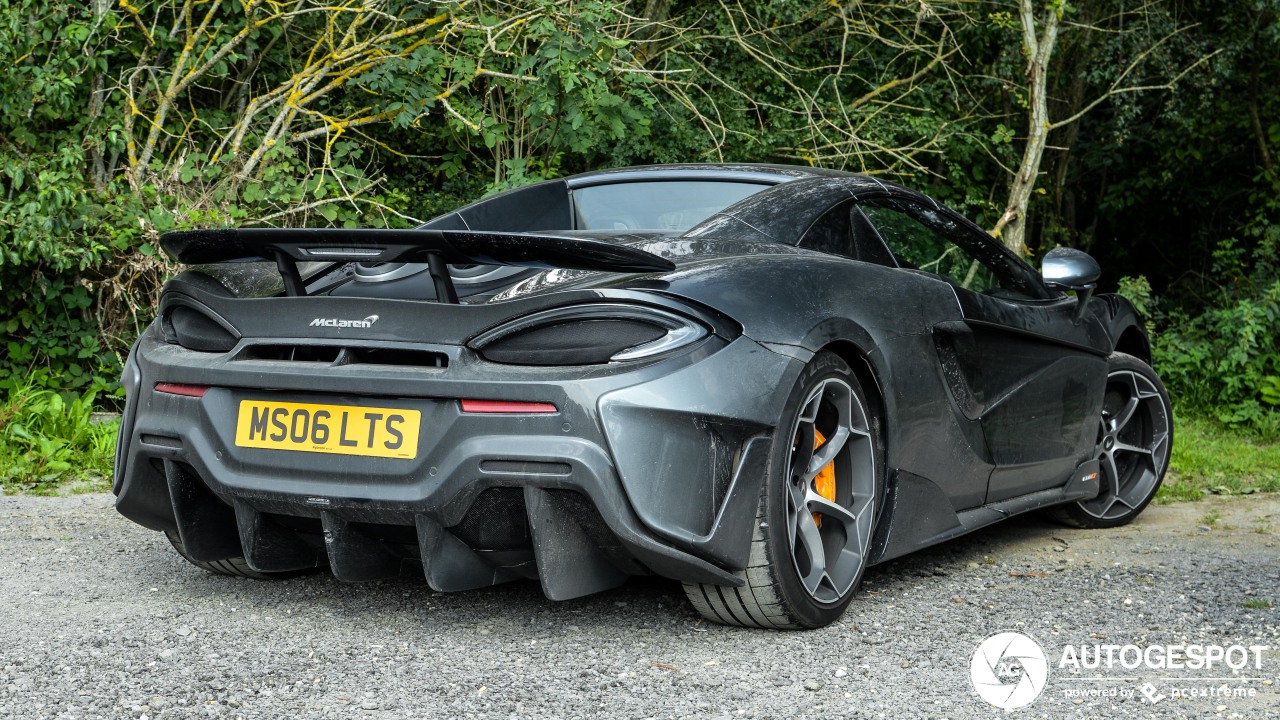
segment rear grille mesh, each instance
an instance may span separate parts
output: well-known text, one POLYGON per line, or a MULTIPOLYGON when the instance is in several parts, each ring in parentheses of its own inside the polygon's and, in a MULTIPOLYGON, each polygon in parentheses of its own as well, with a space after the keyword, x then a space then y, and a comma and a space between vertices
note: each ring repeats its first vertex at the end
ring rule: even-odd
POLYGON ((251 344, 242 349, 234 359, 238 361, 252 360, 327 364, 332 366, 353 365, 371 365, 428 368, 444 368, 448 366, 448 356, 443 352, 428 350, 387 347, 345 347, 333 345, 282 344, 251 344))
POLYGON ((252 345, 245 348, 236 356, 235 360, 263 360, 297 362, 311 362, 331 364, 336 361, 343 348, 336 346, 317 346, 264 344, 262 345, 252 345))
POLYGON ((474 549, 505 550, 526 546, 530 543, 523 489, 511 487, 497 487, 484 490, 477 497, 460 523, 450 530, 474 549))

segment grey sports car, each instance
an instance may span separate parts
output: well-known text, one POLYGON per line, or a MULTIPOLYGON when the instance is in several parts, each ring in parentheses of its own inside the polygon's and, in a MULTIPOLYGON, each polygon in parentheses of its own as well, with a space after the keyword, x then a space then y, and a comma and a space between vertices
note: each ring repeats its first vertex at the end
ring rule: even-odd
POLYGON ((716 622, 770 628, 819 628, 842 615, 866 567, 1021 513, 1042 508, 1074 526, 1107 527, 1128 523, 1152 500, 1168 464, 1173 430, 1169 398, 1152 368, 1144 324, 1123 297, 1092 293, 1100 268, 1083 252, 1058 248, 1035 270, 965 218, 921 194, 868 176, 774 165, 674 165, 611 170, 534 184, 481 200, 411 230, 228 229, 169 233, 161 246, 187 268, 163 288, 157 316, 130 352, 123 379, 128 394, 114 474, 120 513, 167 536, 182 557, 212 572, 267 578, 326 566, 341 580, 362 581, 421 572, 434 590, 459 591, 525 578, 538 580, 549 599, 571 598, 618 586, 630 575, 655 574, 680 581, 697 611, 716 622))

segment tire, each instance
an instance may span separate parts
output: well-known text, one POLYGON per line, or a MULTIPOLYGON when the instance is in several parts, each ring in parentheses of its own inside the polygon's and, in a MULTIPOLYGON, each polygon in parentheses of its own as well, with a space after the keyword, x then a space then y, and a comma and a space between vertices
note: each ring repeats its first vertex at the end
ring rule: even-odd
POLYGON ((173 547, 181 557, 193 565, 208 572, 221 575, 262 580, 279 579, 296 575, 300 573, 266 573, 252 570, 242 556, 219 561, 203 562, 194 560, 186 553, 185 548, 179 535, 176 531, 165 531, 165 535, 173 547))
POLYGON ((737 573, 746 583, 738 588, 686 582, 685 593, 703 618, 722 624, 773 629, 809 629, 823 627, 839 619, 849 604, 861 580, 882 495, 884 468, 879 416, 868 401, 850 367, 834 353, 822 351, 800 373, 774 433, 772 454, 764 480, 751 544, 748 568, 737 573))
POLYGON ((1050 509, 1049 513, 1055 519, 1070 526, 1089 529, 1118 527, 1132 522, 1153 499, 1165 476, 1173 442, 1174 421, 1170 400, 1162 382, 1150 365, 1133 356, 1118 352, 1111 355, 1095 454, 1100 463, 1100 492, 1096 498, 1076 502, 1050 509))

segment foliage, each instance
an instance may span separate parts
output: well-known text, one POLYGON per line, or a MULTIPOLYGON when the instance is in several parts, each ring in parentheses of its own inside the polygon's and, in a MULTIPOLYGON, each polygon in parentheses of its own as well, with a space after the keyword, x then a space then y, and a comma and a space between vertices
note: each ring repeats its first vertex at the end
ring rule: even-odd
POLYGON ((1165 330, 1157 336, 1153 349, 1158 367, 1170 389, 1185 406, 1212 413, 1223 423, 1246 427, 1272 442, 1280 438, 1280 321, 1280 194, 1280 182, 1272 180, 1273 193, 1260 193, 1255 200, 1259 208, 1250 225, 1244 228, 1245 243, 1231 237, 1220 242, 1214 254, 1210 271, 1218 281, 1205 308, 1175 307, 1170 313, 1165 330))
POLYGON ((1168 329, 1157 337, 1154 349, 1156 364, 1171 391, 1187 406, 1211 411, 1224 423, 1249 427, 1271 441, 1280 438, 1280 399, 1276 395, 1277 379, 1280 375, 1280 352, 1275 339, 1280 336, 1280 279, 1255 296, 1238 298, 1228 304, 1210 308, 1199 315, 1189 316, 1180 312, 1172 315, 1168 329))
MULTIPOLYGON (((11 0, 0 12, 0 255, 0 392, 33 387, 86 394, 109 406, 119 402, 118 372, 128 345, 150 318, 158 288, 172 268, 156 247, 161 232, 222 225, 406 226, 488 192, 602 166, 685 161, 774 161, 821 165, 888 176, 931 193, 987 227, 997 227, 1006 212, 1032 105, 1020 12, 1023 2, 988 0, 721 3, 696 0, 297 0, 89 0, 11 0)), ((1027 245, 1035 253, 1059 244, 1084 248, 1101 258, 1110 278, 1133 277, 1123 290, 1150 311, 1159 361, 1179 399, 1259 432, 1272 433, 1280 380, 1275 354, 1274 237, 1279 221, 1275 147, 1280 140, 1280 55, 1279 0, 1074 4, 1036 1, 1028 5, 1042 21, 1059 17, 1061 33, 1047 69, 1047 119, 1053 125, 1027 210, 1027 245), (1164 88, 1187 72, 1171 92, 1127 92, 1138 87, 1164 88)))
POLYGON ((1221 278, 1213 272, 1213 256, 1222 240, 1231 237, 1246 255, 1255 249, 1263 226, 1280 222, 1264 200, 1275 195, 1276 150, 1280 141, 1280 61, 1280 1, 1215 1, 1173 4, 1182 21, 1196 28, 1180 37, 1177 52, 1198 55, 1217 52, 1174 93, 1135 96, 1123 108, 1091 118, 1082 128, 1056 191, 1063 196, 1040 220, 1060 225, 1075 245, 1093 253, 1114 276, 1145 274, 1158 294, 1193 314, 1212 302, 1221 278), (1269 221, 1258 223, 1259 215, 1270 213, 1269 221))
POLYGON ((89 489, 103 490, 109 487, 113 455, 119 421, 114 419, 95 424, 93 416, 95 393, 91 391, 69 397, 40 387, 38 382, 29 382, 11 390, 0 406, 0 485, 6 493, 21 491, 40 493, 52 492, 69 481, 86 481, 89 489))
POLYGON ((118 399, 117 373, 126 347, 149 317, 158 286, 169 271, 155 242, 167 230, 214 225, 405 225, 483 193, 598 165, 665 160, 778 157, 867 169, 924 169, 918 158, 940 152, 963 124, 905 101, 947 105, 955 93, 947 84, 925 92, 923 78, 955 74, 947 63, 959 56, 952 29, 969 21, 945 2, 927 13, 886 1, 852 9, 776 2, 750 7, 579 0, 464 0, 448 3, 383 0, 281 3, 274 0, 144 0, 126 3, 19 0, 0 10, 0 61, 11 70, 0 77, 0 276, 0 300, 12 313, 1 321, 7 357, 0 364, 0 388, 14 389, 31 376, 53 388, 100 391, 99 399, 118 399), (848 49, 834 65, 827 52, 837 42, 848 49), (903 29, 885 38, 880 27, 903 29))
POLYGON ((1121 277, 1118 283, 1117 293, 1129 300, 1141 317, 1145 318, 1149 334, 1153 334, 1154 320, 1158 312, 1156 300, 1153 295, 1149 280, 1144 276, 1140 275, 1135 277, 1121 277))
POLYGON ((555 161, 530 160, 522 154, 559 142, 574 151, 608 142, 645 124, 644 108, 613 93, 607 59, 618 43, 597 29, 605 3, 579 3, 575 14, 566 2, 534 2, 523 8, 460 2, 451 14, 435 4, 390 1, 284 5, 256 0, 244 3, 155 0, 114 7, 100 0, 87 6, 47 0, 23 0, 0 11, 0 57, 13 71, 0 77, 0 301, 12 311, 0 322, 7 354, 0 366, 0 389, 14 389, 34 376, 51 388, 102 391, 101 398, 118 398, 121 355, 149 317, 158 286, 169 270, 155 249, 159 234, 172 229, 233 224, 405 225, 455 203, 437 187, 390 181, 379 165, 407 156, 364 130, 378 124, 395 133, 418 125, 434 146, 448 148, 436 173, 440 181, 474 171, 471 160, 491 148, 495 182, 521 182, 556 172, 555 161), (480 104, 505 95, 513 108, 531 108, 523 119, 487 114, 480 104), (567 118, 566 128, 546 131, 551 116, 567 118), (528 138, 530 125, 547 137, 528 138), (584 69, 592 60, 600 66, 595 74, 584 69))

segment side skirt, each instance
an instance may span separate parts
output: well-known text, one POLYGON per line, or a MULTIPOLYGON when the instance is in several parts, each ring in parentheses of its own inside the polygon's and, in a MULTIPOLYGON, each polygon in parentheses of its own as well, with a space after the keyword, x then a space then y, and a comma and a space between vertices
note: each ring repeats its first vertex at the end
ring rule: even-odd
POLYGON ((1064 486, 1039 491, 962 511, 956 512, 944 492, 933 481, 899 470, 888 488, 883 514, 874 535, 868 564, 878 564, 957 537, 1016 515, 1069 502, 1096 497, 1099 491, 1099 463, 1094 459, 1077 465, 1064 486))

